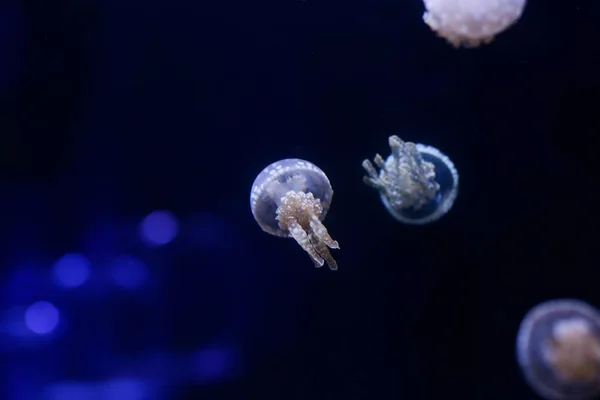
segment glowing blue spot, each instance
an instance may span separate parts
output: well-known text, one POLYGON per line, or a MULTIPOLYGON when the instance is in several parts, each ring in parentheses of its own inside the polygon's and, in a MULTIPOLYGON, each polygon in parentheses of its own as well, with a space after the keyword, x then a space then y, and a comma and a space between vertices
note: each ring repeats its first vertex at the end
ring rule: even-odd
POLYGON ((235 363, 233 351, 231 349, 223 348, 209 348, 197 352, 195 356, 194 365, 195 373, 200 380, 209 381, 219 380, 227 377, 232 371, 235 363))
POLYGON ((62 257, 54 264, 53 271, 56 282, 60 285, 66 288, 74 288, 82 285, 90 276, 91 265, 88 259, 83 255, 75 253, 70 253, 62 257))
POLYGON ((132 379, 114 379, 107 382, 105 386, 106 399, 117 400, 141 400, 147 398, 148 386, 145 382, 132 379))
POLYGON ((59 313, 56 307, 51 303, 44 301, 40 301, 29 306, 25 312, 25 322, 28 328, 33 332, 40 335, 44 335, 50 333, 58 326, 59 320, 59 313))
POLYGON ((66 381, 53 383, 45 388, 44 393, 43 400, 143 400, 152 399, 148 382, 131 379, 118 378, 106 381, 86 382, 66 381))
POLYGON ((155 211, 144 218, 140 227, 140 234, 142 238, 148 245, 155 246, 159 246, 164 245, 172 241, 177 234, 178 228, 178 224, 177 220, 173 214, 167 211, 155 211))
POLYGON ((76 382, 59 382, 46 387, 44 394, 44 400, 67 400, 96 399, 99 398, 94 395, 97 391, 92 384, 76 382))
POLYGON ((128 255, 122 255, 113 262, 111 268, 111 272, 114 280, 117 285, 130 289, 136 288, 142 285, 148 278, 148 271, 144 263, 136 257, 128 255))

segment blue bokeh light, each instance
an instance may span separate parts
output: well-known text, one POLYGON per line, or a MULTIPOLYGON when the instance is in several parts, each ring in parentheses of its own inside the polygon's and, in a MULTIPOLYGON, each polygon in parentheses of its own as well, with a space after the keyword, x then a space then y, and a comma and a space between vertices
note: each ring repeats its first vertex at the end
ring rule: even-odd
POLYGON ((85 399, 96 400, 95 392, 97 392, 92 385, 78 382, 63 382, 59 383, 56 383, 46 388, 43 399, 46 400, 78 400, 85 399))
POLYGON ((222 348, 214 347, 198 351, 194 356, 194 371, 196 378, 202 381, 217 381, 227 379, 232 373, 236 363, 234 351, 228 348, 222 348))
POLYGON ((150 391, 148 382, 133 379, 119 378, 106 381, 96 382, 85 382, 69 381, 57 382, 47 386, 44 392, 43 400, 143 400, 151 398, 149 395, 150 391))
POLYGON ((145 264, 139 259, 130 255, 121 255, 114 260, 111 266, 111 274, 116 284, 127 289, 132 289, 140 287, 148 278, 149 273, 145 264))
POLYGON ((54 265, 53 270, 55 280, 58 285, 67 288, 75 288, 80 286, 86 282, 90 275, 91 265, 88 259, 81 254, 75 253, 69 253, 60 258, 54 265))
POLYGON ((58 309, 52 303, 45 301, 39 301, 29 306, 25 312, 25 322, 27 327, 33 332, 39 335, 44 335, 50 333, 55 330, 59 323, 60 317, 58 309))
POLYGON ((148 394, 148 385, 142 381, 131 379, 123 379, 114 379, 107 382, 104 386, 106 399, 115 400, 142 400, 147 398, 148 394))
POLYGON ((178 232, 178 222, 175 216, 169 211, 160 210, 151 213, 142 220, 140 227, 140 236, 145 243, 151 246, 161 246, 169 243, 174 239, 178 232))

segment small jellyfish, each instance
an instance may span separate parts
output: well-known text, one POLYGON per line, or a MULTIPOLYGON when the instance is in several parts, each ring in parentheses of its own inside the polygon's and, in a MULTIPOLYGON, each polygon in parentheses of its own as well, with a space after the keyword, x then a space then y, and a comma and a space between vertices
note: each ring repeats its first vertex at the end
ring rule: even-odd
POLYGON ((542 397, 549 400, 581 400, 590 399, 600 394, 600 312, 588 304, 578 300, 564 299, 543 302, 529 311, 522 321, 517 336, 516 351, 517 361, 529 386, 542 397))
POLYGON ((391 215, 399 221, 407 224, 422 225, 438 220, 450 210, 458 194, 458 173, 450 159, 434 147, 403 141, 396 135, 389 137, 389 145, 392 151, 391 155, 385 161, 381 155, 376 154, 374 161, 380 170, 379 175, 370 160, 364 160, 362 164, 368 175, 363 178, 365 183, 379 191, 382 202, 391 215))
POLYGON ((491 42, 495 36, 514 24, 520 18, 527 0, 424 0, 426 11, 423 16, 425 23, 440 36, 444 38, 455 47, 474 47, 491 42))
POLYGON ((310 256, 316 267, 321 267, 326 261, 332 271, 339 269, 328 248, 339 249, 338 242, 333 240, 322 222, 328 211, 332 200, 333 192, 330 182, 324 172, 312 163, 298 159, 286 159, 274 163, 265 168, 257 177, 252 186, 250 199, 253 216, 262 229, 266 232, 276 236, 285 237, 293 237, 296 241, 310 256))

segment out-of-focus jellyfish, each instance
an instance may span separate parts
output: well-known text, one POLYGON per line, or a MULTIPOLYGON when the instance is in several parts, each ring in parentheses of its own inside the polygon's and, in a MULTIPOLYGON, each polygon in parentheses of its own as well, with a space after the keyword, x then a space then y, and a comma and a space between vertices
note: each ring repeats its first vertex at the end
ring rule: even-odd
POLYGON ((328 248, 339 249, 338 243, 331 238, 326 228, 321 222, 327 214, 332 200, 333 192, 330 182, 324 172, 312 163, 299 159, 286 159, 273 163, 268 166, 258 175, 253 184, 250 197, 251 209, 255 219, 263 231, 279 237, 292 237, 310 256, 316 267, 321 267, 326 261, 332 270, 337 270, 337 265, 328 248))
POLYGON ((543 302, 529 311, 522 321, 517 335, 516 352, 518 363, 528 384, 541 396, 550 400, 580 400, 589 399, 600 395, 600 311, 582 301, 567 299, 543 302))
POLYGON ((526 0, 424 0, 426 10, 423 16, 425 23, 440 36, 444 38, 455 47, 474 47, 491 42, 495 36, 514 24, 520 17, 526 4, 526 0))
POLYGON ((450 159, 434 147, 402 141, 398 136, 391 136, 388 141, 392 152, 385 161, 381 155, 376 154, 374 161, 376 165, 380 169, 379 173, 369 160, 364 160, 362 164, 368 175, 363 178, 365 183, 379 191, 382 202, 391 215, 399 221, 408 224, 423 225, 437 220, 447 213, 453 205, 458 193, 459 175, 450 159))

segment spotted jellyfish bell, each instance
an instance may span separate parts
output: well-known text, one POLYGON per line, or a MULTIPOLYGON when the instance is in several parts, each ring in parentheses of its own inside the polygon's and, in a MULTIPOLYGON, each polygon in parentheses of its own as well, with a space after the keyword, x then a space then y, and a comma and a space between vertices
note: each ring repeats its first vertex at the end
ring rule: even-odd
POLYGON ((455 47, 477 47, 482 44, 490 43, 494 37, 516 23, 521 16, 526 4, 526 0, 423 0, 426 10, 423 16, 424 22, 441 37, 445 39, 455 47))
POLYGON ((333 191, 329 180, 323 171, 310 162, 298 159, 286 159, 270 164, 256 178, 252 186, 250 200, 252 213, 259 226, 266 232, 279 237, 292 237, 308 253, 316 267, 322 267, 326 261, 331 270, 337 270, 338 267, 328 248, 339 249, 337 241, 333 240, 322 222, 327 214, 332 201, 333 191))

